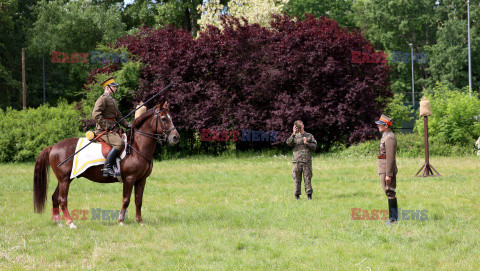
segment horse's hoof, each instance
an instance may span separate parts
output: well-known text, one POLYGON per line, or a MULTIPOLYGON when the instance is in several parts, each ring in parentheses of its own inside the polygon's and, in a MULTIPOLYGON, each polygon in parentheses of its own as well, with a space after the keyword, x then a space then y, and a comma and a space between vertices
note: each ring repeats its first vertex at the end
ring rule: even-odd
POLYGON ((64 226, 60 220, 57 220, 56 223, 59 227, 63 227, 64 226))
POLYGON ((74 229, 78 228, 74 225, 73 221, 72 223, 70 223, 69 227, 71 228, 69 229, 74 229))
POLYGON ((141 226, 145 226, 145 225, 142 221, 140 224, 141 226))
POLYGON ((121 226, 125 226, 124 222, 119 222, 120 227, 121 226))

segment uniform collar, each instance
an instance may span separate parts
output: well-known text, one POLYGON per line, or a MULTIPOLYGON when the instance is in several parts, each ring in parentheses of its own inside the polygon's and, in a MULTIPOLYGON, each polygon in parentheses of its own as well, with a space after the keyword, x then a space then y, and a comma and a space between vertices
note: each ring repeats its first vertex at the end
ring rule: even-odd
POLYGON ((115 99, 112 95, 108 93, 105 93, 102 95, 106 96, 111 97, 109 98, 115 99))
POLYGON ((392 131, 390 130, 382 133, 382 138, 386 135, 390 133, 392 133, 392 131))

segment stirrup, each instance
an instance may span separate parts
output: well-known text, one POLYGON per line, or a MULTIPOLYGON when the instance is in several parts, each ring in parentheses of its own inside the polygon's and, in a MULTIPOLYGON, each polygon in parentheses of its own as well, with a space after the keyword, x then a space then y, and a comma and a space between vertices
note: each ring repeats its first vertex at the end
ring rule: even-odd
POLYGON ((107 167, 102 169, 103 175, 103 177, 107 177, 112 176, 110 177, 115 177, 115 173, 114 169, 110 167, 107 167))

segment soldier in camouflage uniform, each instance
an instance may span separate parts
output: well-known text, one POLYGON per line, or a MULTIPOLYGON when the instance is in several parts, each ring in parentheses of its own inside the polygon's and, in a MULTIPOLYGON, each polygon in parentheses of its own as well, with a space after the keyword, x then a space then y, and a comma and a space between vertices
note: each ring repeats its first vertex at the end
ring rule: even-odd
POLYGON ((312 162, 311 155, 310 151, 314 151, 317 147, 317 143, 312 134, 308 133, 304 131, 304 125, 302 121, 298 120, 294 122, 293 133, 286 141, 286 144, 291 147, 293 147, 293 155, 292 159, 293 165, 293 170, 292 174, 295 182, 295 187, 294 194, 296 199, 298 200, 301 194, 301 190, 302 172, 304 179, 305 187, 305 191, 309 199, 311 200, 313 191, 311 183, 312 171, 312 162))
MULTIPOLYGON (((100 134, 106 130, 109 131, 100 138, 113 147, 112 148, 107 156, 103 170, 103 177, 114 176, 115 178, 115 171, 113 170, 113 166, 120 154, 123 150, 125 145, 119 133, 119 128, 115 126, 115 122, 123 118, 121 112, 119 111, 117 101, 113 96, 117 90, 118 85, 114 80, 112 76, 102 83, 102 87, 104 87, 104 94, 99 97, 95 103, 92 116, 96 123, 96 129, 95 133, 100 134)), ((123 120, 119 123, 130 130, 131 126, 127 121, 123 120)))
POLYGON ((389 214, 389 219, 386 223, 386 225, 394 223, 398 220, 398 208, 395 188, 396 190, 396 176, 397 172, 396 157, 396 152, 397 140, 390 128, 393 123, 390 118, 382 114, 380 118, 376 123, 379 130, 382 134, 379 149, 377 171, 380 177, 381 184, 384 191, 388 198, 389 214))

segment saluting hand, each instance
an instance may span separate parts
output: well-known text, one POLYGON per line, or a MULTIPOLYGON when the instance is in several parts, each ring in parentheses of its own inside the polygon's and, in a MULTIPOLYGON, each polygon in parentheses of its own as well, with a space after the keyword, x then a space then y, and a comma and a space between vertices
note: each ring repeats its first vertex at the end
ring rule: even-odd
POLYGON ((293 134, 296 134, 298 131, 298 129, 294 124, 293 129, 293 134))

